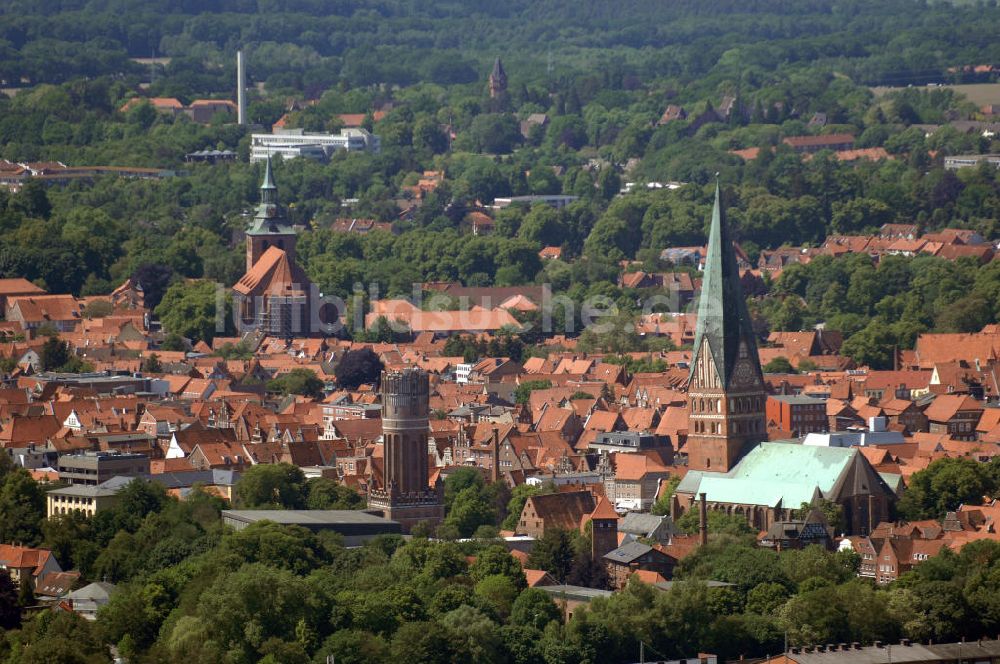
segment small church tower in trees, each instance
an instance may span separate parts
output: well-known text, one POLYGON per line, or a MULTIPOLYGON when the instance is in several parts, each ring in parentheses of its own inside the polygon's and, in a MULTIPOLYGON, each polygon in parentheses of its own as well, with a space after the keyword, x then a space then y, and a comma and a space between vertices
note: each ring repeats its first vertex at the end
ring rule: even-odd
POLYGON ((489 93, 491 99, 500 99, 506 94, 508 83, 507 77, 499 55, 495 60, 491 74, 489 76, 489 93))

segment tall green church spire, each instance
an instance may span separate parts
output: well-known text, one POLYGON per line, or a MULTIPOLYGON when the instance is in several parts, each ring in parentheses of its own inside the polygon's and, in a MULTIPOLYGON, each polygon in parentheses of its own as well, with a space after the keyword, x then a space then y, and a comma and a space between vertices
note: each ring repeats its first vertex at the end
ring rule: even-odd
POLYGON ((722 387, 730 385, 734 369, 739 364, 744 365, 741 371, 743 379, 760 381, 762 377, 754 334, 741 283, 735 252, 720 199, 720 189, 717 181, 701 291, 699 299, 696 335, 691 364, 693 377, 706 343, 722 387))
POLYGON ((261 203, 266 204, 273 204, 277 203, 277 189, 273 178, 271 158, 269 154, 266 159, 265 170, 263 181, 260 187, 261 197, 261 203))
POLYGON ((260 202, 257 207, 250 227, 247 231, 247 235, 289 235, 294 236, 294 231, 289 224, 284 211, 278 203, 277 189, 273 174, 270 155, 268 156, 265 165, 263 179, 260 189, 260 202))

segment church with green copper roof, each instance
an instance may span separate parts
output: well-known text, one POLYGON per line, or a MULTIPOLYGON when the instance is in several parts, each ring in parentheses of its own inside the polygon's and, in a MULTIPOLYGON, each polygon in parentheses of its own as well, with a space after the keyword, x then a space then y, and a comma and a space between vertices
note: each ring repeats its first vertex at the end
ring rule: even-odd
POLYGON ((895 494, 858 449, 804 446, 795 441, 767 442, 765 407, 767 396, 755 336, 742 288, 733 244, 717 184, 698 310, 696 333, 688 383, 688 436, 682 450, 686 455, 689 470, 675 491, 672 507, 674 519, 693 508, 702 495, 709 508, 743 516, 760 532, 787 518, 804 503, 828 500, 842 506, 847 534, 865 534, 888 517, 895 494))

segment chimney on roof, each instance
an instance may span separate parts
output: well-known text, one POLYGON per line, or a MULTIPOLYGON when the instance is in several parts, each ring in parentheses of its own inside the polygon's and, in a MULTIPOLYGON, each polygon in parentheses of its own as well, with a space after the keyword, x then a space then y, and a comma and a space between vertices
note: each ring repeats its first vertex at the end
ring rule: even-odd
POLYGON ((246 83, 245 60, 242 51, 237 51, 237 105, 238 125, 243 126, 247 125, 246 112, 246 83))
POLYGON ((493 427, 492 432, 492 470, 491 474, 493 483, 499 482, 500 472, 500 450, 499 433, 497 427, 493 427))
POLYGON ((700 543, 702 546, 707 545, 708 541, 707 510, 706 494, 703 492, 699 494, 699 533, 700 543))

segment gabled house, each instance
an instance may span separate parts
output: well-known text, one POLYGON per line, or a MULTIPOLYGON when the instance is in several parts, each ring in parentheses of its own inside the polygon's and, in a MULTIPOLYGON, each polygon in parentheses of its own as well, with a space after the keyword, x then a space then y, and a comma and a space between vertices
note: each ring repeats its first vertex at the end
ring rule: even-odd
POLYGON ((605 480, 605 493, 618 510, 637 511, 647 511, 655 501, 660 481, 670 476, 670 469, 658 459, 655 453, 617 453, 613 455, 614 476, 605 480))
POLYGON ((983 411, 982 403, 967 395, 955 394, 949 395, 945 394, 936 396, 924 411, 928 421, 928 428, 930 433, 944 433, 958 440, 976 440, 976 428, 983 411))
POLYGON ((618 531, 622 538, 623 543, 627 541, 643 539, 665 545, 669 544, 672 539, 680 533, 669 516, 665 515, 655 515, 650 513, 628 512, 618 524, 618 531))
POLYGON ((26 331, 31 331, 43 326, 51 326, 60 332, 69 332, 75 330, 82 320, 82 305, 70 295, 34 295, 8 298, 8 305, 6 313, 7 320, 17 322, 26 331))
POLYGON ((911 433, 928 431, 929 421, 924 412, 912 401, 904 399, 893 398, 882 401, 879 405, 888 421, 890 426, 905 430, 911 433))
POLYGON ((651 571, 659 574, 667 580, 671 577, 677 562, 674 558, 655 548, 637 541, 630 541, 608 553, 603 558, 607 572, 610 586, 615 589, 621 589, 627 584, 630 576, 637 571, 651 571))
POLYGON ((15 585, 20 583, 22 578, 27 578, 34 589, 37 584, 37 580, 45 574, 61 572, 61 567, 50 550, 5 544, 0 544, 0 568, 7 571, 15 585))
POLYGON ((947 542, 941 539, 933 540, 887 537, 883 541, 878 551, 876 559, 876 582, 880 584, 888 584, 898 579, 903 574, 922 562, 936 555, 947 546, 947 542))
POLYGON ((575 491, 569 492, 532 496, 528 498, 522 510, 516 532, 538 538, 542 537, 546 532, 554 529, 573 530, 578 528, 583 518, 594 511, 596 504, 593 494, 589 491, 575 491))
POLYGON ((775 522, 758 540, 760 546, 778 550, 801 549, 811 545, 818 545, 828 549, 832 546, 834 532, 823 515, 818 509, 812 509, 803 519, 788 519, 775 522))
POLYGON ((198 443, 192 450, 189 456, 189 460, 192 467, 199 470, 217 469, 228 470, 242 470, 252 463, 242 445, 238 443, 209 442, 207 443, 198 443))

